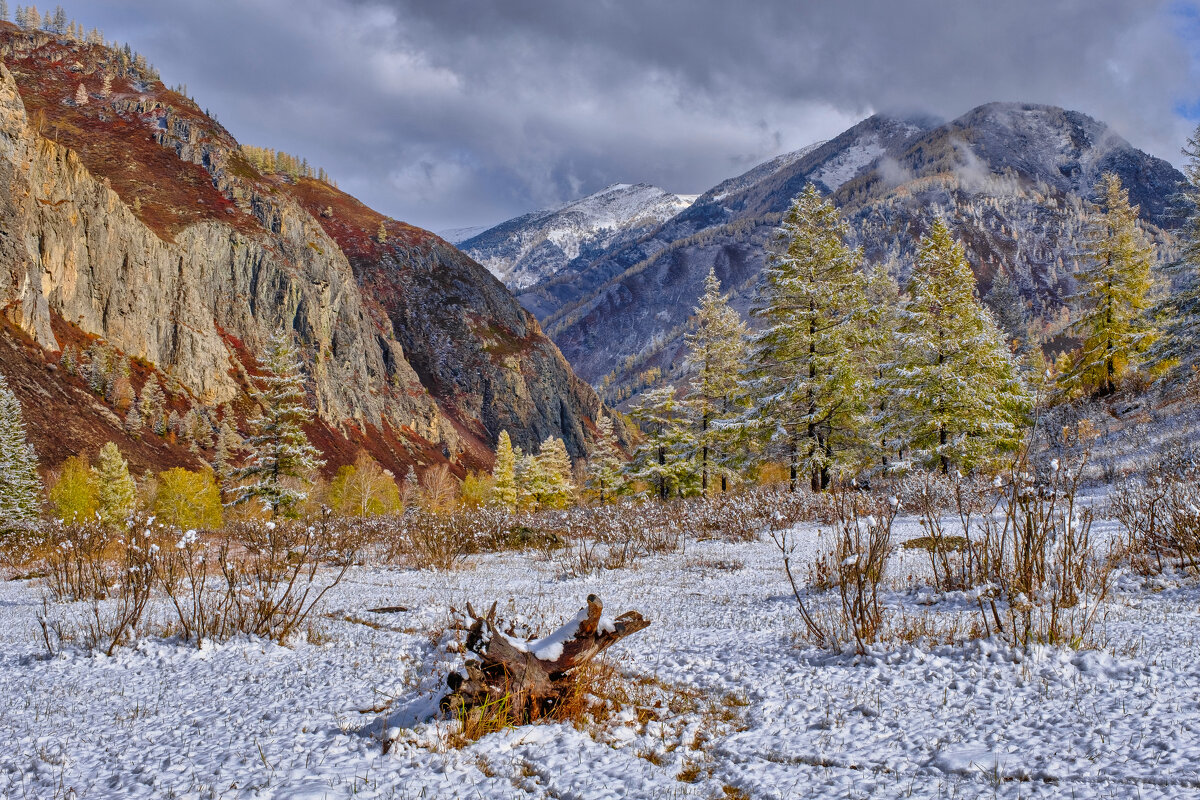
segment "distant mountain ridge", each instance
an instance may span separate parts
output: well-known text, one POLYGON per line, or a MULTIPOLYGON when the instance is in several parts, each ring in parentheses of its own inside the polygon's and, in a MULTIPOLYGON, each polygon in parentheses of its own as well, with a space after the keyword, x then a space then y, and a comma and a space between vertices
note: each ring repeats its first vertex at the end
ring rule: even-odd
POLYGON ((1170 200, 1183 177, 1171 164, 1137 150, 1107 126, 1082 113, 1036 104, 990 103, 947 123, 931 117, 874 115, 832 139, 777 158, 713 188, 655 230, 582 259, 518 293, 518 300, 536 315, 579 374, 618 401, 642 370, 655 366, 669 373, 681 364, 682 336, 708 270, 713 267, 738 308, 745 311, 779 220, 795 195, 811 182, 830 195, 846 216, 869 258, 889 264, 903 278, 917 241, 934 213, 943 215, 966 247, 983 295, 999 270, 1008 273, 1030 305, 1030 314, 1053 332, 1073 285, 1071 261, 1091 189, 1102 171, 1116 171, 1140 208, 1145 228, 1166 253, 1171 245, 1170 233, 1181 221, 1170 200))
POLYGON ((578 258, 587 258, 606 249, 624 244, 654 229, 689 206, 695 198, 672 194, 649 184, 613 184, 600 191, 556 208, 531 212, 459 241, 458 247, 487 268, 511 289, 518 290, 551 277, 578 258))

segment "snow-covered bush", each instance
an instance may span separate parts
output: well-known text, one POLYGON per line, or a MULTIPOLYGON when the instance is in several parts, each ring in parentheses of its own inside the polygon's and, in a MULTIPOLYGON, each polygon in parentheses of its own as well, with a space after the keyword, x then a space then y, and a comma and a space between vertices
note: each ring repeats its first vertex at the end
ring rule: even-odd
POLYGON ((1110 512, 1126 531, 1126 554, 1132 566, 1141 573, 1161 572, 1168 567, 1184 568, 1196 572, 1200 571, 1200 487, 1197 483, 1200 473, 1192 453, 1176 450, 1163 455, 1156 468, 1143 477, 1129 479, 1118 484, 1110 498, 1110 512))
POLYGON ((1093 510, 1079 505, 1079 491, 1087 461, 1086 453, 1072 466, 1053 459, 1043 472, 1035 472, 1025 460, 1018 461, 1006 478, 998 481, 1001 495, 998 514, 981 517, 981 536, 971 541, 972 573, 984 635, 998 635, 1014 645, 1045 643, 1078 647, 1087 645, 1108 594, 1112 560, 1091 537, 1093 510))
POLYGON ((817 558, 807 586, 801 591, 791 564, 795 543, 789 540, 789 526, 772 526, 771 537, 783 555, 783 564, 794 594, 809 640, 818 646, 839 651, 844 643, 853 642, 858 653, 865 653, 870 645, 877 642, 884 628, 884 609, 881 599, 881 590, 892 551, 892 526, 900 505, 896 498, 880 498, 852 491, 840 490, 834 496, 835 518, 831 526, 832 546, 817 558), (837 589, 838 603, 832 610, 824 606, 812 595, 831 584, 837 589))

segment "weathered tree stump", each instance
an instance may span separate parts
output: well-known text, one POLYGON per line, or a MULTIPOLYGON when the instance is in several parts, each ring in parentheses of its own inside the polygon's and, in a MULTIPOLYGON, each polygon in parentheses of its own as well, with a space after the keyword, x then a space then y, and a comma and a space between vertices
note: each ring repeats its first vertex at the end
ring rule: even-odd
POLYGON ((650 622, 635 611, 626 612, 615 619, 603 617, 601 598, 589 594, 586 605, 573 619, 551 634, 539 640, 521 641, 501 632, 495 624, 496 604, 482 617, 468 603, 467 610, 472 620, 465 643, 467 650, 479 657, 465 661, 465 678, 460 671, 453 671, 446 677, 450 693, 441 699, 441 710, 462 716, 476 708, 504 708, 514 723, 523 724, 550 714, 576 687, 578 669, 614 643, 649 626, 650 622))

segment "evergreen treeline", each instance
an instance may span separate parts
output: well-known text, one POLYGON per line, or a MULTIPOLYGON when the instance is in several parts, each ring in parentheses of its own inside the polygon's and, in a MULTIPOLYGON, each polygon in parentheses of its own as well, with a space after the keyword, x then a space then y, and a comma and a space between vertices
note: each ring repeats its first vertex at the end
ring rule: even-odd
POLYGON ((318 180, 336 186, 330 179, 324 168, 314 167, 308 163, 307 159, 276 150, 245 145, 240 145, 241 152, 255 169, 264 174, 281 174, 290 176, 294 179, 304 177, 318 180))

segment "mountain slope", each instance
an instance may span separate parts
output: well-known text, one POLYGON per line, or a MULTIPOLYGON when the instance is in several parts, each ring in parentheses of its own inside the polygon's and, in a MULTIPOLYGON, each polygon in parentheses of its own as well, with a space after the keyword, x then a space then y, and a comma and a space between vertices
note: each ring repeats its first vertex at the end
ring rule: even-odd
MULTIPOLYGON (((430 233, 389 221, 387 243, 374 240, 383 217, 319 180, 256 170, 226 131, 188 99, 166 89, 150 70, 107 48, 0 24, 0 147, 0 288, 5 316, 55 362, 65 344, 55 330, 78 329, 84 341, 98 337, 163 376, 182 412, 232 402, 240 417, 253 412, 245 391, 267 337, 278 327, 293 331, 302 345, 310 395, 320 417, 312 432, 334 469, 362 445, 393 471, 448 460, 458 468, 487 465, 499 430, 508 428, 515 443, 531 449, 546 435, 564 436, 574 455, 582 454, 601 403, 574 374, 534 321, 490 275, 430 233), (404 283, 403 304, 421 308, 448 306, 449 280, 462 310, 476 321, 471 327, 438 317, 407 325, 388 281, 422 271, 450 277, 404 283), (492 354, 497 339, 520 341, 499 357, 492 354), (451 380, 454 369, 471 370, 471 381, 451 380), (80 84, 88 95, 86 104, 74 101, 80 84)), ((90 421, 93 439, 119 435, 120 416, 100 415, 90 421)), ((34 431, 35 444, 48 452, 53 430, 34 431)), ((134 372, 134 390, 149 372, 134 372)))
POLYGON ((555 209, 532 212, 496 226, 459 243, 461 249, 488 269, 512 289, 519 290, 552 276, 579 258, 587 259, 606 249, 635 240, 686 208, 691 200, 646 184, 615 184, 596 193, 555 209))
POLYGON ((1147 229, 1164 248, 1170 246, 1168 232, 1179 224, 1168 200, 1183 177, 1167 163, 1136 150, 1101 123, 1082 114, 1046 106, 998 103, 982 106, 951 122, 873 116, 818 147, 768 163, 705 193, 692 206, 640 241, 614 248, 520 294, 518 299, 535 313, 582 377, 604 387, 610 399, 620 399, 637 386, 639 373, 652 366, 668 372, 679 366, 683 331, 709 268, 714 268, 737 308, 745 310, 779 219, 794 196, 810 181, 830 193, 850 222, 869 258, 892 263, 900 277, 932 214, 942 214, 965 243, 983 294, 999 269, 1007 272, 1030 303, 1032 313, 1051 335, 1073 286, 1071 258, 1095 178, 1108 169, 1118 173, 1138 203, 1147 229))

